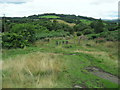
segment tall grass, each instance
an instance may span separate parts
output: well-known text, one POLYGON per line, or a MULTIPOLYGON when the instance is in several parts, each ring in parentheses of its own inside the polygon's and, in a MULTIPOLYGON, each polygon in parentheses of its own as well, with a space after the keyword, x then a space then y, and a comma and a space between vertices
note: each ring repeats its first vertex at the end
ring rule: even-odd
MULTIPOLYGON (((109 81, 107 81, 94 75, 87 71, 86 72, 86 67, 90 66, 97 67, 105 71, 114 75, 118 76, 118 69, 117 48, 117 42, 105 42, 97 43, 96 45, 96 42, 92 40, 83 40, 78 44, 73 43, 75 38, 69 39, 69 43, 70 44, 66 45, 61 44, 56 46, 55 42, 58 41, 62 41, 62 39, 58 38, 54 38, 56 39, 51 39, 49 43, 44 41, 38 41, 34 43, 35 47, 30 48, 26 47, 26 49, 20 51, 19 49, 9 50, 11 51, 7 50, 2 54, 6 54, 6 56, 4 57, 8 56, 8 58, 4 58, 3 65, 3 75, 2 73, 3 81, 3 88, 21 88, 19 87, 26 88, 57 88, 70 88, 74 86, 75 85, 80 84, 81 87, 89 87, 87 88, 94 87, 117 87, 117 84, 115 84, 109 81), (27 51, 28 49, 28 53, 24 53, 27 51), (75 54, 70 54, 73 53, 75 54)), ((76 38, 76 43, 78 42, 76 38)))
POLYGON ((19 87, 26 88, 24 87, 30 88, 28 87, 33 88, 44 88, 55 87, 57 84, 55 82, 57 78, 58 73, 61 71, 61 65, 62 67, 61 60, 58 60, 57 55, 49 54, 45 53, 47 54, 44 54, 39 52, 35 52, 37 53, 32 53, 27 55, 17 56, 16 58, 12 58, 8 60, 4 61, 3 66, 3 88, 21 88, 19 87))

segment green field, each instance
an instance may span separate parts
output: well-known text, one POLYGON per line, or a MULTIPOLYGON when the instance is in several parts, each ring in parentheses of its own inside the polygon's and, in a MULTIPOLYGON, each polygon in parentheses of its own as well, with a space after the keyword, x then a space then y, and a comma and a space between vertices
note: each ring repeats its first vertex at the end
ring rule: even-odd
POLYGON ((70 38, 69 36, 69 39, 65 38, 51 38, 49 43, 43 40, 37 41, 32 46, 24 48, 25 49, 14 49, 6 50, 8 49, 3 49, 3 88, 21 88, 19 87, 28 88, 72 88, 75 86, 73 85, 78 85, 82 88, 117 88, 118 86, 117 84, 108 80, 99 77, 86 70, 86 68, 91 66, 99 68, 113 75, 117 76, 118 74, 117 48, 117 42, 110 42, 100 43, 96 44, 95 41, 91 40, 84 41, 83 39, 79 45, 77 38, 70 38), (62 42, 67 40, 70 44, 64 44, 56 45, 56 41, 62 42))
POLYGON ((50 18, 52 19, 57 18, 61 18, 59 16, 51 15, 47 15, 45 16, 41 16, 38 18, 50 18))
POLYGON ((93 21, 82 19, 80 21, 85 24, 88 25, 90 25, 92 22, 93 21))

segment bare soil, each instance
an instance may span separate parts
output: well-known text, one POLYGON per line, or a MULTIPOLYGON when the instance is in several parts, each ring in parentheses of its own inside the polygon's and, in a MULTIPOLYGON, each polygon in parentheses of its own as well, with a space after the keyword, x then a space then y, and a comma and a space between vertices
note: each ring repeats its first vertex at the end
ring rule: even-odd
POLYGON ((85 69, 97 76, 110 81, 115 83, 120 84, 120 79, 118 77, 106 72, 105 72, 102 70, 96 67, 88 67, 85 69))

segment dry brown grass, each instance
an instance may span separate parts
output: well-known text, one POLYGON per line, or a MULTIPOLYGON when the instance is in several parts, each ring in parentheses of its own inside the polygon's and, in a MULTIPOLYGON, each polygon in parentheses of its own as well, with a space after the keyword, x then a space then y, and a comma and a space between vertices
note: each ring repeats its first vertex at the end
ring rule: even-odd
POLYGON ((92 54, 96 55, 97 54, 98 55, 105 54, 105 52, 101 52, 93 51, 87 51, 77 50, 73 52, 79 52, 88 54, 92 54))
POLYGON ((54 87, 57 85, 55 82, 57 78, 57 74, 61 71, 62 61, 57 59, 57 55, 46 53, 47 54, 43 53, 45 54, 38 52, 37 53, 33 53, 26 55, 19 56, 15 58, 12 58, 8 60, 4 61, 3 66, 3 88, 29 88, 27 87, 36 88, 44 88, 49 87, 47 88, 54 87))
POLYGON ((62 20, 56 20, 60 23, 66 24, 72 27, 75 26, 75 23, 68 23, 62 20))

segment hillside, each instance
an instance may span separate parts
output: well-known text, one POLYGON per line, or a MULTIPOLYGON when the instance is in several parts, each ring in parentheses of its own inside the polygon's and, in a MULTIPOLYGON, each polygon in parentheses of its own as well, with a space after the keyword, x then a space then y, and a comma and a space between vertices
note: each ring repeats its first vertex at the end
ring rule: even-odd
POLYGON ((59 14, 51 13, 47 13, 45 14, 41 14, 28 16, 28 18, 36 19, 42 17, 42 18, 53 19, 58 18, 67 22, 72 23, 76 22, 76 20, 86 20, 91 21, 98 20, 90 17, 80 16, 73 15, 59 14))
POLYGON ((4 17, 2 26, 2 34, 1 32, 2 40, 1 42, 2 46, 2 61, 3 65, 2 70, 2 78, 3 88, 118 88, 119 84, 120 77, 118 73, 120 69, 118 65, 119 60, 118 59, 118 42, 120 38, 118 32, 120 28, 117 23, 111 23, 100 19, 96 19, 89 17, 70 15, 50 13, 43 14, 33 15, 26 17, 4 17))
MULTIPOLYGON (((57 19, 55 20, 59 23, 61 23, 66 24, 72 27, 76 25, 75 23, 69 23, 63 20, 57 19)), ((51 21, 53 21, 52 19, 51 21)))

